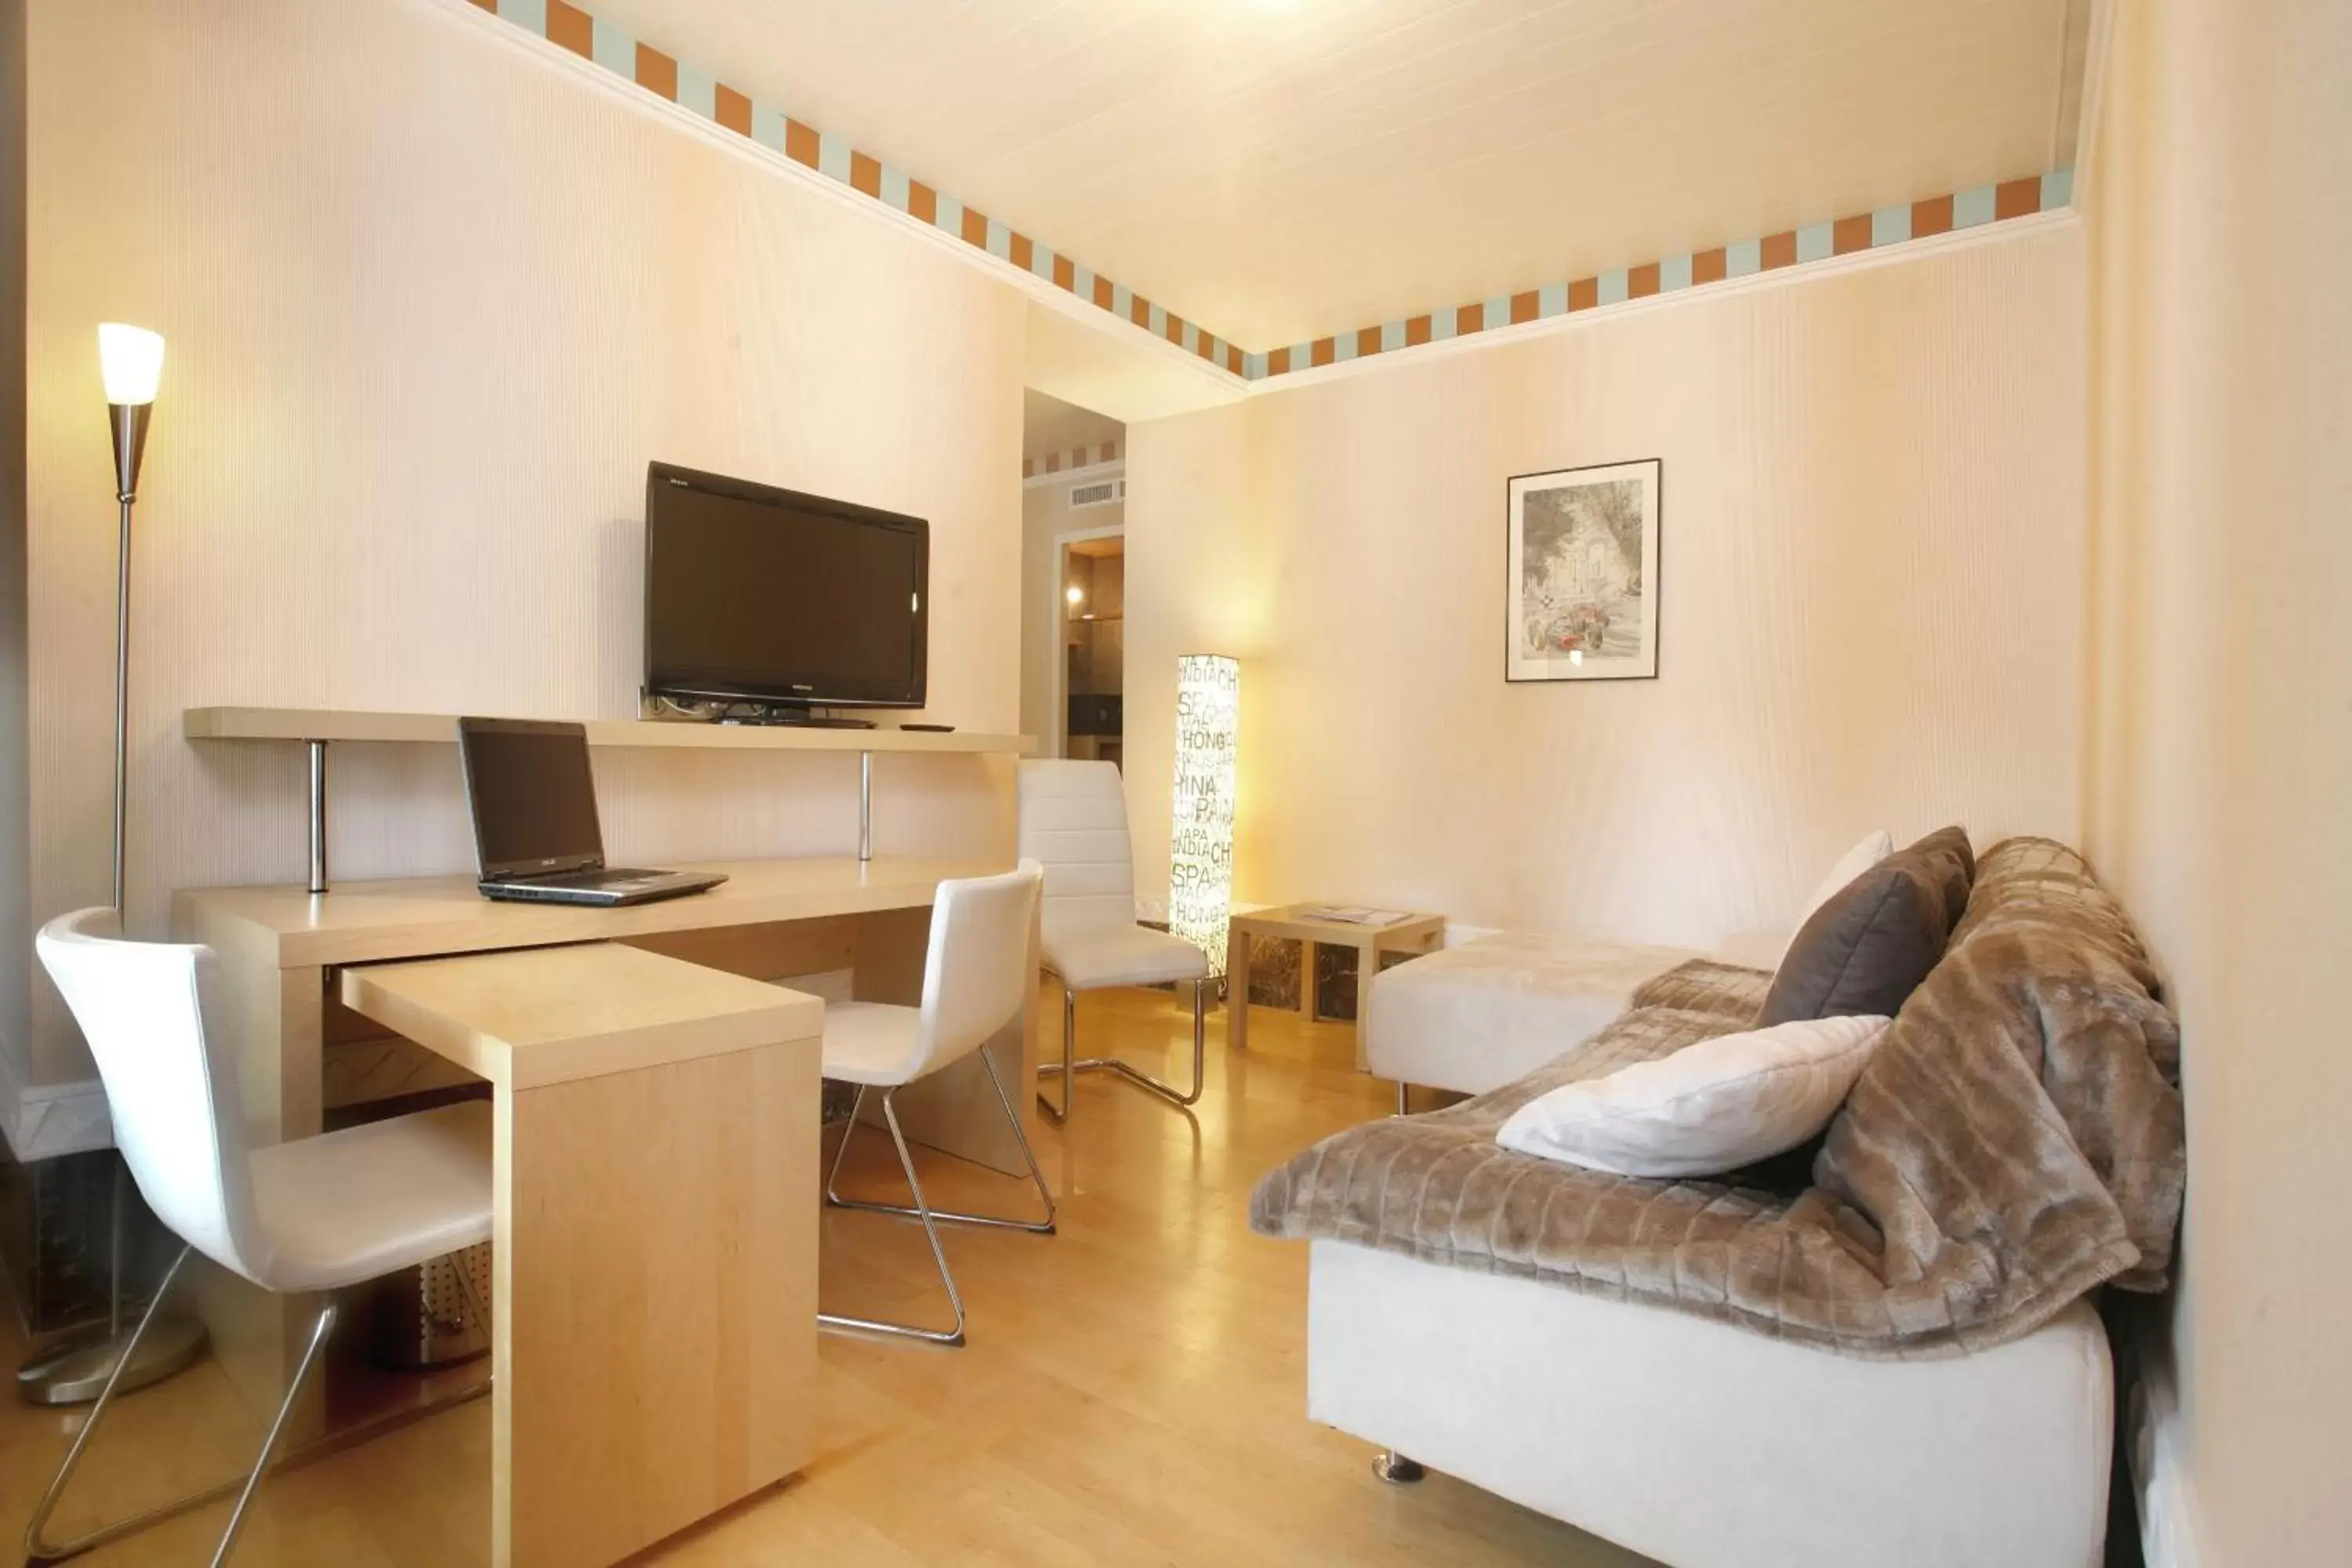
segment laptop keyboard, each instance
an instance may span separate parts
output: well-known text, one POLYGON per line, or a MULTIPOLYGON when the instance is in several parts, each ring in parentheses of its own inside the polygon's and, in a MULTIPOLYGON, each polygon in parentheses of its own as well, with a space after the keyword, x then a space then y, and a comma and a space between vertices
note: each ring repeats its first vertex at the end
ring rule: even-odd
POLYGON ((615 868, 530 878, 532 882, 548 886, 604 888, 637 885, 653 880, 665 874, 648 869, 615 868))

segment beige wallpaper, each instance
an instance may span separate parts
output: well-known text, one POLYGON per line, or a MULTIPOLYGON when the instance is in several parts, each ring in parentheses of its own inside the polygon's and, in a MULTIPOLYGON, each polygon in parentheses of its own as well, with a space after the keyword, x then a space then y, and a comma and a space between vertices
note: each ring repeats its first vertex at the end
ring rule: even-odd
POLYGON ((0 1129, 14 1123, 16 1080, 26 1068, 30 1032, 29 971, 32 960, 26 903, 29 874, 25 509, 25 212, 26 13, 22 0, 0 0, 0 1129))
POLYGON ((2352 1114, 2352 1065, 2343 1001, 2352 941, 2352 677, 2344 612, 2352 584, 2352 326, 2341 271, 2352 247, 2352 10, 2336 0, 2157 0, 2118 7, 2087 187, 2093 292, 2096 612, 2086 839, 2105 872, 2122 889, 2168 976, 2182 1024, 2190 1171, 2179 1292, 2166 1317, 2173 1363, 2158 1372, 2146 1503, 2158 1566, 2318 1568, 2345 1563, 2352 1540, 2341 1431, 2352 1388, 2343 1323, 2352 1284, 2335 1158, 2352 1114))
MULTIPOLYGON (((33 913, 38 918, 106 897, 113 516, 93 324, 119 317, 155 327, 170 342, 140 506, 131 901, 134 928, 161 929, 170 888, 300 876, 303 766, 294 748, 193 747, 177 734, 184 705, 232 702, 617 717, 635 711, 645 463, 657 457, 911 512, 933 521, 930 716, 968 728, 1010 729, 1017 719, 1023 301, 881 212, 762 163, 730 132, 685 123, 469 14, 422 0, 240 0, 235 6, 112 0, 33 6, 30 167, 33 913)), ((637 754, 599 760, 610 851, 630 858, 852 850, 856 759, 637 754)), ((344 747, 334 754, 333 868, 344 878, 464 868, 471 854, 452 749, 344 747)), ((889 758, 877 762, 877 850, 887 853, 994 836, 1010 772, 971 760, 889 758)), ((34 1081, 80 1079, 88 1061, 42 986, 34 1081)))
POLYGON ((1782 924, 1833 858, 1871 827, 1909 836, 1958 819, 1982 839, 2025 829, 2072 837, 2078 826, 2084 556, 2082 250, 2078 227, 2063 220, 1994 241, 1720 298, 1696 297, 1519 345, 1368 373, 1220 410, 1129 426, 1128 734, 1131 809, 1145 896, 1164 895, 1174 658, 1184 651, 1230 652, 1244 663, 1237 896, 1249 901, 1352 898, 1442 910, 1459 922, 1701 943, 1730 931, 1782 924), (1661 677, 1654 682, 1506 684, 1502 677, 1506 477, 1646 457, 1663 458, 1661 677))

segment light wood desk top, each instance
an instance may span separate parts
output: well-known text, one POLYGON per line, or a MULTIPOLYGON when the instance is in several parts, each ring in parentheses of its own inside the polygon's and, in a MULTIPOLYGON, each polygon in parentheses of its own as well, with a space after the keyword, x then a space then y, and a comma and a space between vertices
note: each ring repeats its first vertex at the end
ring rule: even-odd
POLYGON ((200 941, 280 969, 373 963, 447 953, 618 940, 651 934, 814 919, 929 906, 942 879, 995 874, 1010 868, 995 860, 837 857, 705 863, 691 868, 724 872, 730 880, 705 893, 613 909, 488 900, 467 876, 341 883, 321 896, 290 886, 192 889, 175 894, 175 927, 200 941))
POLYGON ((345 1006, 440 1054, 502 1089, 518 1089, 667 1064, 823 1035, 823 1003, 814 996, 613 942, 489 952, 342 969, 340 996, 345 1006))

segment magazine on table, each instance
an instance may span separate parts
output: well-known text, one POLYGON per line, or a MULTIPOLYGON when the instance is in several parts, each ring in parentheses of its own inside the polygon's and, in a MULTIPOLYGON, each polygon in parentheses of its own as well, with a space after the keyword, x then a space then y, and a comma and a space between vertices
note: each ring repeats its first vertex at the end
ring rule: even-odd
POLYGON ((1302 919, 1337 923, 1368 926, 1384 926, 1398 923, 1410 918, 1411 911, 1370 907, 1330 904, 1306 904, 1299 907, 1297 912, 1302 919))

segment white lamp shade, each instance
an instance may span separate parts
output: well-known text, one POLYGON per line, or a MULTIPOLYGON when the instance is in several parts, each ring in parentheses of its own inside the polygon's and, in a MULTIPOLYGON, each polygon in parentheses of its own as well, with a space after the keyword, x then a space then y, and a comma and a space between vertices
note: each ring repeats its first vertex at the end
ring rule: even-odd
POLYGON ((136 405, 152 404, 157 395, 164 353, 164 339, 158 333, 137 326, 109 322, 99 326, 99 342, 102 377, 108 404, 136 405))
POLYGON ((1230 909, 1237 752, 1239 664, 1228 656, 1202 655, 1180 658, 1174 789, 1172 803, 1170 931, 1202 948, 1213 976, 1224 973, 1230 909))

